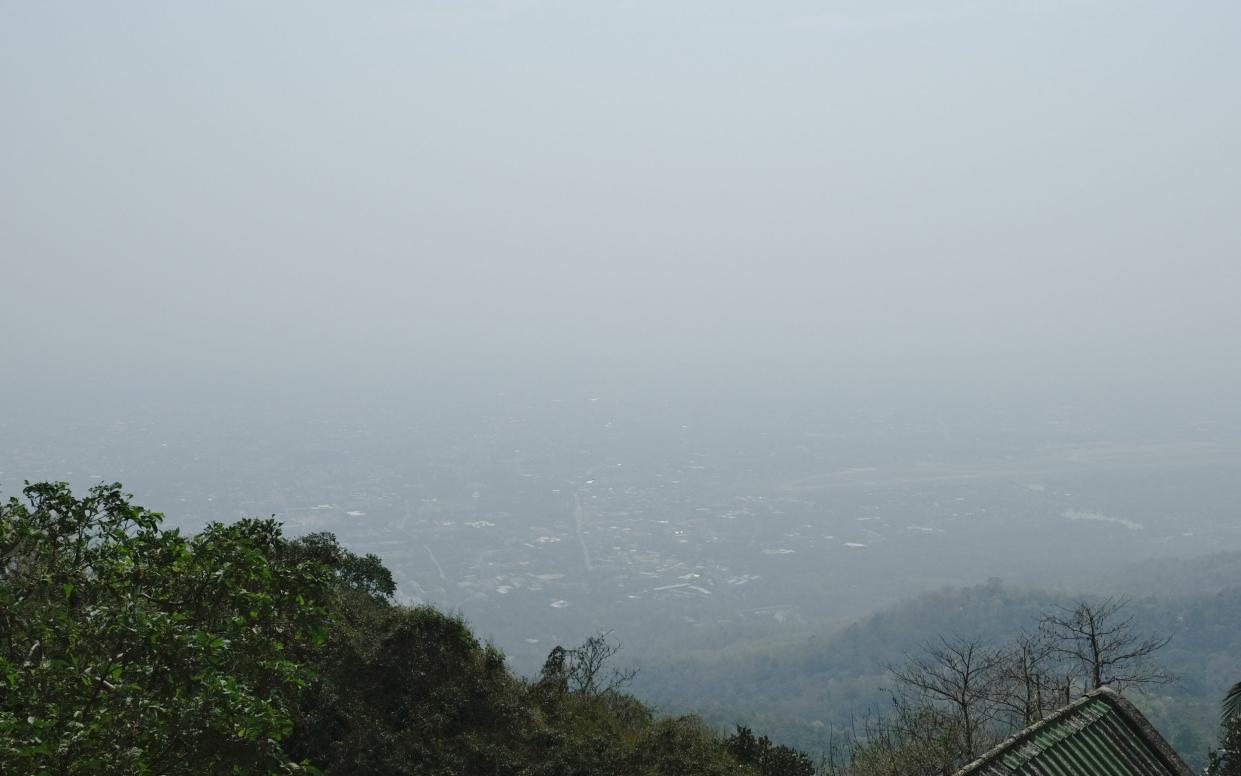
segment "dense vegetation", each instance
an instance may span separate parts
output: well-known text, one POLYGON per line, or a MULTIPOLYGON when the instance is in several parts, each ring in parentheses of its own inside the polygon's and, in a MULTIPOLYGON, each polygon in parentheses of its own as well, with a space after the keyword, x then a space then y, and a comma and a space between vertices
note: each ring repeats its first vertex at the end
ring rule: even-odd
POLYGON ((268 772, 290 764, 278 742, 290 732, 294 699, 313 675, 298 655, 323 638, 327 613, 322 605, 327 578, 324 568, 289 557, 275 522, 247 520, 228 526, 214 524, 192 539, 160 527, 160 515, 130 504, 118 487, 99 487, 77 500, 64 485, 34 485, 26 488, 27 504, 11 499, 0 514, 0 733, 0 762, 8 773, 153 773, 268 772))
MULTIPOLYGON (((901 688, 890 668, 901 668, 941 635, 951 639, 958 637, 1000 649, 1022 634, 1037 631, 1044 614, 1073 607, 1078 599, 1064 594, 1010 587, 993 580, 988 584, 925 594, 834 631, 775 642, 741 644, 732 648, 692 652, 644 663, 635 688, 645 699, 671 709, 680 708, 687 698, 709 722, 752 725, 785 743, 815 754, 837 747, 856 735, 875 734, 876 715, 895 716, 893 694, 901 688)), ((1192 767, 1200 767, 1219 737, 1219 703, 1226 689, 1241 676, 1241 631, 1235 615, 1241 608, 1241 585, 1217 591, 1133 599, 1127 607, 1141 633, 1172 637, 1157 654, 1157 663, 1175 676, 1175 681, 1126 692, 1192 767)), ((1170 569, 1163 563, 1161 576, 1167 579, 1170 569)), ((1188 583, 1175 586, 1188 591, 1188 583)))
POLYGON ((742 729, 726 739, 694 716, 662 718, 621 689, 630 675, 606 665, 616 648, 602 634, 573 649, 554 649, 537 681, 514 677, 498 649, 480 642, 460 618, 433 609, 393 604, 393 578, 375 556, 357 557, 325 533, 287 540, 272 519, 212 525, 193 538, 161 527, 161 515, 133 505, 117 485, 95 488, 79 500, 62 484, 35 484, 0 507, 0 767, 4 774, 219 774, 321 772, 327 774, 752 774, 756 776, 805 776, 814 770, 806 756, 742 729))
POLYGON ((787 743, 826 753, 819 770, 855 776, 942 774, 1090 687, 1106 684, 1148 691, 1135 697, 1178 750, 1216 776, 1241 774, 1241 684, 1231 694, 1219 747, 1207 756, 1219 724, 1219 696, 1241 673, 1241 639, 1232 616, 1241 604, 1241 588, 1180 597, 1081 601, 1054 594, 1006 588, 998 583, 928 595, 825 637, 747 651, 690 655, 647 678, 648 697, 706 699, 712 725, 694 715, 663 717, 625 691, 635 674, 614 666, 617 647, 604 632, 573 648, 554 648, 536 679, 514 676, 499 649, 478 640, 461 618, 429 607, 396 604, 393 577, 377 557, 352 554, 327 533, 287 539, 273 519, 211 525, 194 537, 161 527, 161 515, 131 504, 118 485, 97 487, 79 499, 64 484, 37 484, 0 506, 0 774, 322 773, 327 774, 750 774, 754 776, 809 776, 816 770, 810 758, 787 743), (1155 653, 1181 676, 1170 684, 1164 668, 1147 660, 1155 653), (874 708, 879 712, 845 720, 841 709, 874 708), (781 731, 780 744, 751 731, 754 726, 781 731), (1114 650, 1091 653, 1096 631, 1114 650), (737 725, 728 738, 717 732, 722 723, 737 725))

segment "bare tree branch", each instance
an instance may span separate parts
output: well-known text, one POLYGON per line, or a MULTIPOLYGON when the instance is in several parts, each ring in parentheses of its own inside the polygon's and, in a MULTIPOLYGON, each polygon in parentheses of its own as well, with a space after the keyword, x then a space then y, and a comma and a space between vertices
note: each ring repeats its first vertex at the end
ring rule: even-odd
POLYGON ((610 639, 612 631, 608 630, 599 632, 588 638, 579 647, 566 651, 568 686, 573 691, 589 695, 596 695, 620 690, 631 683, 638 673, 637 668, 619 669, 608 665, 621 649, 623 645, 610 639))
POLYGON ((1080 666, 1090 690, 1109 685, 1119 690, 1131 687, 1141 689, 1146 685, 1167 683, 1174 678, 1167 670, 1150 661, 1151 656, 1169 643, 1172 637, 1142 636, 1136 631, 1135 616, 1127 611, 1129 599, 1110 597, 1096 603, 1080 600, 1075 608, 1059 607, 1056 612, 1044 615, 1039 629, 1050 641, 1053 654, 1080 666))
POLYGON ((973 759, 995 739, 993 728, 1002 708, 996 699, 1003 654, 977 639, 940 636, 937 641, 926 645, 921 654, 909 657, 907 663, 900 667, 889 667, 889 671, 899 684, 901 695, 922 705, 944 709, 959 723, 964 754, 973 759))

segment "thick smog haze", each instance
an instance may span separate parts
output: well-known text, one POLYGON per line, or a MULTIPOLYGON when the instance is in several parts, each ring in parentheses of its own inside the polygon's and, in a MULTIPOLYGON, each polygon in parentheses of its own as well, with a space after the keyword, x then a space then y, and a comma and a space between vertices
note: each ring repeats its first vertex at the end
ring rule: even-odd
POLYGON ((231 379, 356 368, 403 372, 601 370, 637 388, 653 372, 735 371, 759 383, 772 370, 826 378, 991 379, 1010 373, 1053 386, 1105 380, 1108 389, 1179 375, 1236 385, 1239 106, 1229 98, 1241 58, 1230 42, 1241 12, 1225 1, 1174 7, 1164 3, 550 3, 376 4, 361 12, 323 4, 13 4, 3 13, 3 233, 5 350, 27 370, 122 372, 145 383, 175 373, 231 379))
MULTIPOLYGON (((274 515, 291 537, 328 530, 356 552, 377 554, 395 576, 398 598, 455 610, 530 676, 554 647, 609 628, 643 668, 634 691, 668 709, 702 709, 713 725, 753 719, 759 690, 739 700, 668 656, 762 654, 773 644, 814 639, 924 592, 1001 580, 1020 589, 1208 595, 1241 581, 1241 364, 1241 3, 1134 0, 876 0, 849 2, 422 0, 416 2, 0 3, 0 496, 19 495, 25 481, 114 482, 188 532, 215 520, 274 515)), ((883 667, 850 670, 872 684, 771 711, 765 731, 801 745, 875 696, 883 667)), ((1186 747, 1203 753, 1216 730, 1215 686, 1187 683, 1186 747)), ((1211 658, 1230 680, 1241 677, 1241 648, 1211 658)))

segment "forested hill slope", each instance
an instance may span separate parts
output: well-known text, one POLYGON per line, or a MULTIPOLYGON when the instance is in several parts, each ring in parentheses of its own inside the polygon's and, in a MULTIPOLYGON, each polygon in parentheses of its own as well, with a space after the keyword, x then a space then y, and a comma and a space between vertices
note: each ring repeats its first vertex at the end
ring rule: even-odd
POLYGON ((1190 559, 1176 558, 1151 559, 1126 565, 1117 571, 1101 577, 1087 587, 1091 590, 1110 593, 1122 593, 1134 596, 1183 596, 1216 592, 1241 585, 1241 552, 1218 552, 1190 559))
MULTIPOLYGON (((696 651, 644 662, 635 692, 662 709, 675 710, 692 706, 713 722, 759 726, 778 740, 810 752, 822 751, 859 723, 869 711, 888 709, 893 679, 888 667, 900 665, 940 635, 964 637, 999 646, 1023 632, 1037 631, 1042 614, 1075 604, 1076 596, 990 584, 925 594, 829 633, 774 643, 750 643, 728 649, 696 651)), ((1180 596, 1134 598, 1127 609, 1143 632, 1171 635, 1171 641, 1155 657, 1177 677, 1133 698, 1188 762, 1199 765, 1217 738, 1219 700, 1241 671, 1241 586, 1219 591, 1180 596)))
MULTIPOLYGON (((541 671, 529 680, 511 672, 501 651, 479 639, 461 618, 427 607, 395 604, 393 578, 377 556, 356 556, 327 533, 287 539, 274 519, 214 523, 194 537, 163 528, 161 515, 131 504, 118 485, 97 487, 78 498, 63 484, 35 484, 0 507, 0 773, 280 773, 463 774, 558 776, 580 774, 810 776, 832 730, 840 732, 868 708, 886 708, 883 689, 893 683, 889 671, 941 635, 1000 645, 1079 601, 1066 595, 991 584, 924 595, 829 634, 780 643, 695 652, 645 664, 634 685, 605 635, 551 651, 541 671), (654 700, 664 711, 705 710, 708 717, 662 715, 649 705, 654 700), (750 727, 773 735, 774 741, 750 733, 750 727)), ((1181 677, 1135 699, 1187 760, 1199 765, 1215 739, 1218 700, 1241 673, 1241 586, 1215 592, 1131 600, 1123 613, 1145 632, 1172 636, 1157 657, 1181 677)), ((934 703, 910 708, 922 739, 853 752, 848 775, 934 773, 973 757, 1000 726, 975 737, 934 703), (894 756, 897 767, 870 769, 874 756, 894 756), (904 767, 909 757, 931 759, 931 770, 904 767)))
POLYGON ((460 618, 423 606, 392 604, 393 578, 377 557, 352 554, 327 533, 287 540, 273 519, 214 523, 192 538, 162 527, 162 516, 131 504, 119 486, 99 486, 77 499, 64 484, 38 484, 0 506, 0 735, 0 774, 321 774, 547 776, 626 773, 641 776, 809 776, 814 770, 808 757, 740 729, 727 739, 694 716, 662 717, 622 689, 626 675, 612 672, 608 640, 596 637, 575 648, 553 650, 539 678, 525 681, 508 670, 503 653, 479 640, 460 618))

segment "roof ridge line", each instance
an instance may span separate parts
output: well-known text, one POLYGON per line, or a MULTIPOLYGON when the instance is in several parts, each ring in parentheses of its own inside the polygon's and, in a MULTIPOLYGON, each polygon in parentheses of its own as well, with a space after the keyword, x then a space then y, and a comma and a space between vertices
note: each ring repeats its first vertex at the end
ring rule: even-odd
POLYGON ((1031 738, 1048 726, 1071 714, 1097 697, 1105 694, 1118 695, 1112 688, 1103 687, 1090 692, 1059 709, 1052 714, 1011 735, 960 769, 954 772, 954 776, 965 776, 995 758, 1000 754, 1031 738))
POLYGON ((1006 752, 1010 752, 1032 739, 1049 726, 1068 718, 1095 700, 1102 700, 1115 710, 1173 772, 1180 776, 1195 776, 1139 710, 1112 687, 1104 686, 1089 692, 1048 716, 1013 734, 972 761, 954 772, 954 776, 968 776, 997 759, 1006 752))
POLYGON ((1124 718, 1155 751, 1165 763, 1169 767, 1180 776, 1196 776, 1181 759, 1157 730, 1133 703, 1116 691, 1109 688, 1103 688, 1109 691, 1109 699, 1121 713, 1124 718))

